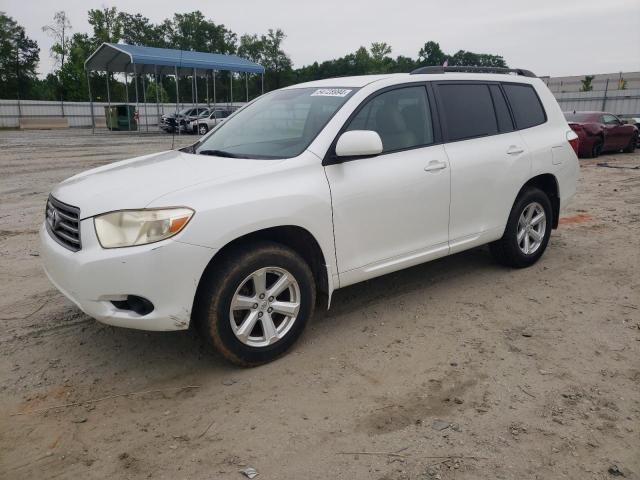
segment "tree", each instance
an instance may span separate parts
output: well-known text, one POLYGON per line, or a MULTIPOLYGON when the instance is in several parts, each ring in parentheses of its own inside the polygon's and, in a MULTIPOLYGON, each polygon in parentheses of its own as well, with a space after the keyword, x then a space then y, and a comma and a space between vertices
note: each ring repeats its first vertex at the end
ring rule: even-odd
POLYGON ((134 15, 123 12, 118 12, 118 21, 121 27, 121 40, 128 44, 135 45, 140 45, 156 47, 167 47, 166 36, 166 24, 155 25, 147 18, 138 13, 134 15))
POLYGON ((468 51, 460 50, 452 56, 448 56, 448 65, 453 66, 466 66, 489 67, 497 67, 503 68, 508 67, 502 56, 470 52, 468 51))
MULTIPOLYGON (((59 66, 59 71, 63 70, 65 65, 65 60, 68 55, 69 45, 69 36, 71 29, 71 24, 66 13, 63 11, 56 12, 52 23, 42 27, 42 31, 48 34, 54 41, 50 51, 51 56, 55 59, 56 66, 59 66)), ((65 99, 64 83, 56 76, 52 79, 47 79, 53 89, 55 98, 65 99), (51 84, 55 78, 58 84, 51 84)))
POLYGON ((26 98, 30 96, 30 92, 37 81, 36 72, 39 60, 39 48, 37 42, 26 36, 25 30, 11 17, 7 16, 4 12, 0 12, 0 90, 3 96, 10 98, 26 98))
POLYGON ((69 42, 69 48, 67 60, 63 68, 58 70, 57 75, 61 83, 65 85, 66 93, 66 100, 77 101, 84 101, 88 100, 88 93, 84 68, 84 62, 92 52, 94 50, 95 40, 84 33, 74 33, 69 42))
POLYGON ((267 71, 267 82, 273 88, 278 88, 284 86, 291 71, 292 63, 290 57, 286 54, 282 48, 282 43, 286 36, 283 31, 279 29, 275 30, 269 29, 267 35, 262 35, 261 40, 263 47, 263 65, 267 71))
POLYGON ((262 63, 265 51, 265 44, 263 40, 264 36, 261 38, 255 34, 251 35, 245 34, 240 37, 240 42, 237 53, 240 56, 256 63, 262 63))
POLYGON ((43 26, 42 31, 48 34, 54 41, 54 43, 51 48, 51 54, 60 68, 64 68, 65 57, 67 56, 68 50, 68 39, 71 28, 71 24, 65 11, 59 11, 55 13, 53 21, 51 24, 43 26))
POLYGON ((88 22, 93 28, 93 35, 92 42, 96 48, 103 43, 117 43, 122 37, 122 25, 120 16, 118 14, 116 7, 103 7, 103 9, 92 9, 88 11, 88 22))
POLYGON ((393 60, 388 56, 391 54, 392 50, 391 46, 384 42, 375 42, 371 44, 370 53, 372 64, 372 73, 384 73, 388 71, 393 60))
POLYGON ((437 42, 431 41, 427 41, 424 45, 418 52, 418 61, 421 66, 439 66, 444 64, 447 59, 447 55, 441 50, 440 46, 437 42))
POLYGON ((179 14, 175 14, 172 21, 169 22, 165 21, 165 26, 168 42, 173 48, 177 48, 183 50, 189 50, 227 54, 232 54, 236 52, 236 48, 237 38, 236 34, 221 24, 219 25, 210 20, 207 20, 200 11, 194 11, 189 13, 179 14))
POLYGON ((592 82, 595 77, 594 75, 586 75, 582 81, 581 79, 581 87, 580 91, 586 92, 587 91, 592 91, 593 89, 592 82))

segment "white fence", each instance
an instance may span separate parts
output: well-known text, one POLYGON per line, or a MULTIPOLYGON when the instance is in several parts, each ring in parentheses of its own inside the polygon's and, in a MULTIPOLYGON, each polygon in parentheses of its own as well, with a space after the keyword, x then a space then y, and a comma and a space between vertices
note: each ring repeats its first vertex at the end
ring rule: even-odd
POLYGON ((572 92, 554 93, 555 96, 563 111, 605 111, 619 115, 628 116, 640 116, 640 89, 635 89, 631 90, 596 91, 580 92, 572 92))
MULTIPOLYGON (((18 128, 20 118, 55 118, 63 117, 67 118, 70 127, 92 127, 90 102, 64 102, 28 100, 0 100, 0 128, 18 128)), ((165 113, 174 113, 176 109, 176 103, 168 103, 156 105, 155 103, 139 103, 138 107, 139 115, 139 126, 142 131, 146 130, 147 126, 151 129, 157 127, 159 117, 165 113)), ((105 119, 104 107, 109 104, 100 102, 93 102, 94 119, 105 119)), ((236 107, 244 105, 243 101, 231 104, 227 102, 216 104, 225 107, 231 106, 236 107)), ((180 103, 179 109, 192 107, 192 103, 180 103)), ((119 104, 115 102, 111 105, 119 104)))
MULTIPOLYGON (((91 111, 89 102, 69 102, 0 100, 0 128, 15 128, 19 127, 20 118, 67 117, 70 127, 91 127, 91 111)), ((554 93, 563 111, 581 110, 600 111, 605 111, 624 116, 640 116, 640 89, 622 90, 554 93)), ((138 108, 139 112, 139 125, 141 130, 157 128, 159 117, 164 113, 172 113, 176 111, 176 104, 170 104, 140 103, 138 108)), ((95 119, 105 119, 104 108, 108 103, 93 102, 93 108, 95 119)), ((192 103, 181 103, 179 109, 191 107, 192 103)), ((234 102, 232 106, 237 107, 245 104, 241 102, 234 102)), ((219 103, 220 106, 229 106, 229 103, 219 103)))

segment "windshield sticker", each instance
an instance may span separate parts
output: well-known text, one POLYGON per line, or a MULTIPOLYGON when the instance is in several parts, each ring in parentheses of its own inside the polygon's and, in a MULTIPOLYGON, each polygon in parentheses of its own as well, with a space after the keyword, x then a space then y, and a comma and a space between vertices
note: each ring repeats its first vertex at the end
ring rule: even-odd
POLYGON ((348 95, 352 91, 351 89, 331 88, 325 88, 323 89, 319 89, 312 93, 311 96, 321 96, 340 97, 344 97, 348 95))

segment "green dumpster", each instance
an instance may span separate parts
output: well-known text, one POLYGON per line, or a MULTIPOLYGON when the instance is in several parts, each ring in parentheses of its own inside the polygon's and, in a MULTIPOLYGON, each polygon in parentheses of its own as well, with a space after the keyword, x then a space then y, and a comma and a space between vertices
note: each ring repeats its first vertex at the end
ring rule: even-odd
POLYGON ((135 105, 130 105, 123 104, 117 105, 105 106, 105 116, 107 128, 111 130, 133 131, 137 130, 137 121, 135 117, 135 105))

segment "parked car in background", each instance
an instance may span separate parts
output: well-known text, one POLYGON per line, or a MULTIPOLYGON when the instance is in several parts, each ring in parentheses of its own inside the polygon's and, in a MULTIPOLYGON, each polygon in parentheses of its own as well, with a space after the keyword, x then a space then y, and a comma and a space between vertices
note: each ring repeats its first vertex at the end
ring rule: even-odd
MULTIPOLYGON (((639 130, 640 132, 640 117, 621 117, 622 120, 627 124, 636 126, 639 130)), ((638 140, 636 144, 636 148, 640 148, 640 134, 637 138, 638 140)))
POLYGON ((210 130, 222 122, 233 113, 233 109, 217 108, 211 111, 207 115, 196 120, 190 120, 186 125, 185 130, 190 133, 196 133, 200 135, 204 135, 210 130))
POLYGON ((195 116, 201 113, 205 110, 207 110, 207 107, 190 107, 179 111, 177 114, 173 113, 162 115, 160 121, 160 128, 165 131, 169 133, 176 132, 180 121, 186 117, 195 116))
POLYGON ((597 158, 601 153, 623 151, 629 153, 635 150, 638 140, 638 128, 633 125, 626 124, 615 115, 606 112, 588 111, 575 111, 563 113, 570 127, 579 136, 579 157, 597 158))
MULTIPOLYGON (((530 267, 542 257, 561 212, 575 194, 578 174, 577 140, 550 90, 529 71, 498 69, 493 73, 460 73, 453 67, 423 67, 411 73, 334 78, 291 86, 261 96, 189 147, 117 162, 79 174, 57 185, 49 196, 40 233, 40 254, 50 281, 88 315, 113 326, 162 331, 197 327, 208 343, 231 361, 247 367, 269 362, 288 350, 301 335, 320 298, 328 309, 333 290, 485 244, 499 263, 516 268, 530 267)), ((523 273, 518 284, 524 295, 530 287, 523 273)))
POLYGON ((207 108, 203 110, 198 110, 197 115, 195 112, 189 115, 186 115, 180 118, 179 121, 180 131, 187 133, 192 133, 190 126, 190 122, 195 122, 208 117, 211 112, 211 108, 207 108))

